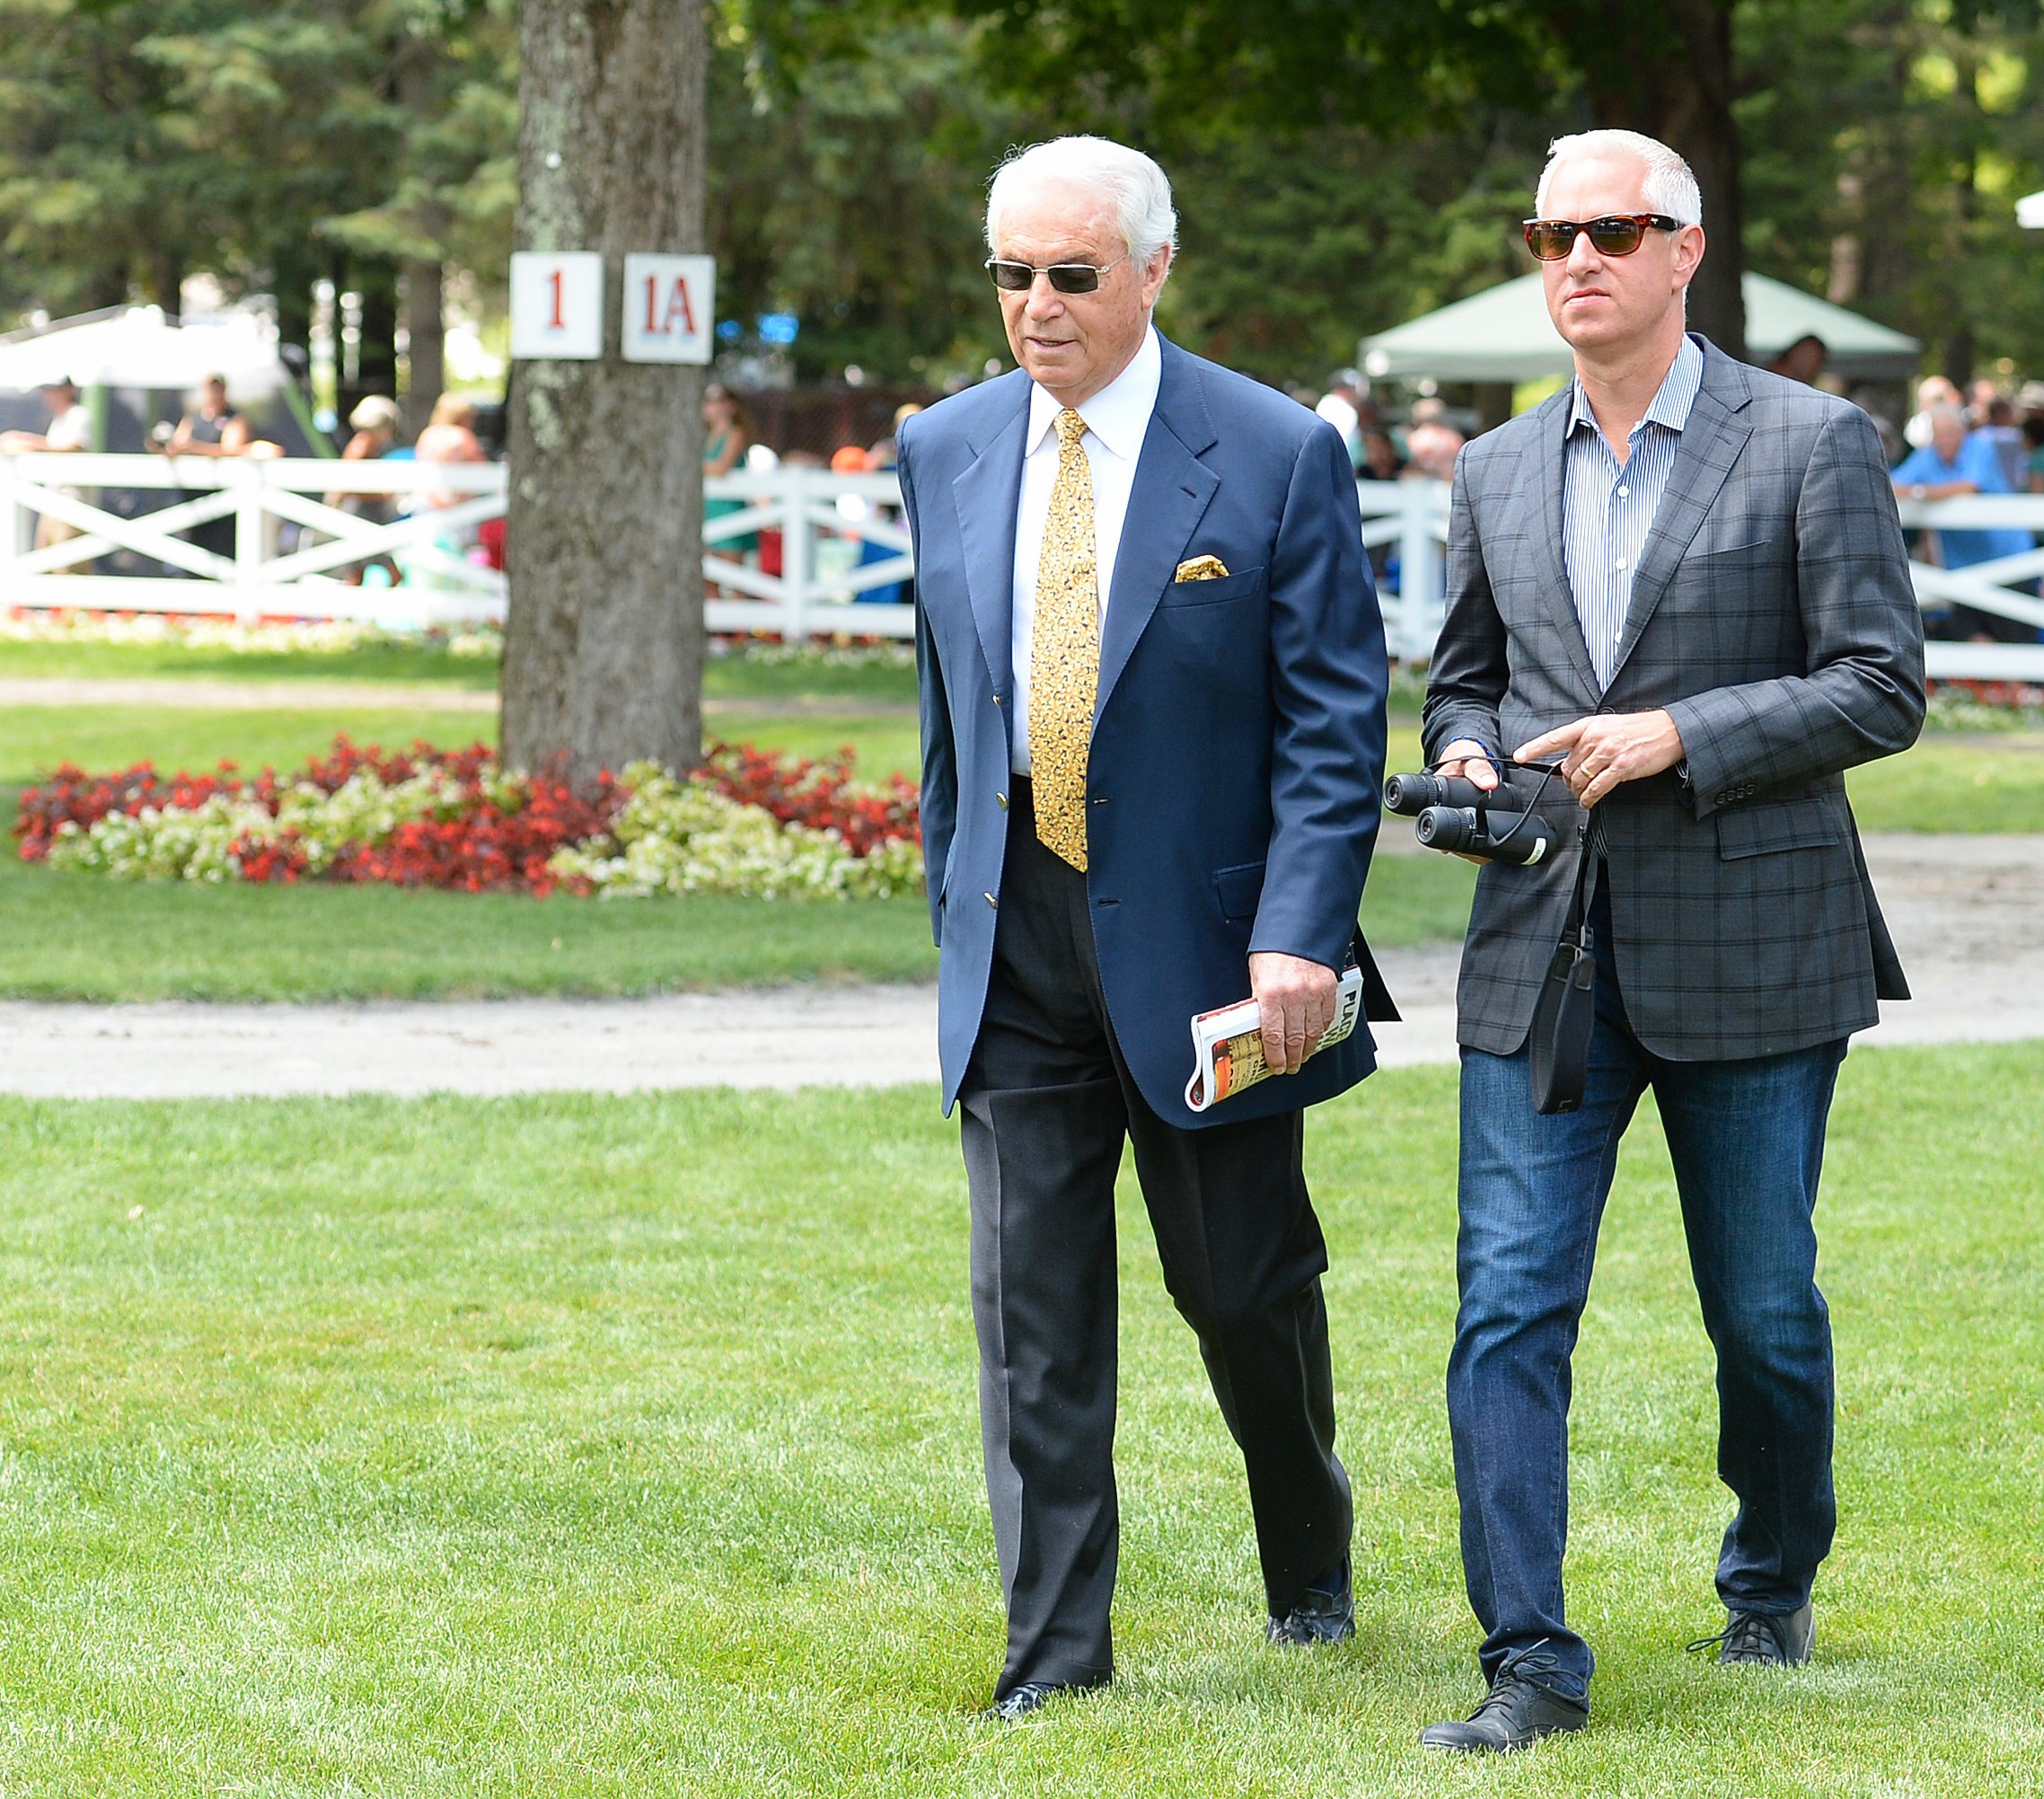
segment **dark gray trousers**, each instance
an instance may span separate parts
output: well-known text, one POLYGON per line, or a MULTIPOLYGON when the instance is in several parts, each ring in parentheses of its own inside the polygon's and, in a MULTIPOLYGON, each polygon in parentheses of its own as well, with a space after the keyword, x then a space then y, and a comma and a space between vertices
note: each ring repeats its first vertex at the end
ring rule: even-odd
POLYGON ((1017 779, 988 1004, 961 1098, 963 1146, 971 1195, 972 1294, 981 1355, 981 1406, 989 1495, 1009 1620, 1008 1656, 996 1697, 1026 1682, 1094 1684, 1112 1676, 1110 1606, 1116 1569, 1118 1516, 1112 1454, 1115 1414, 1117 1307, 1114 1190, 1125 1142, 1130 1142, 1170 1296, 1194 1330, 1223 1416, 1245 1458, 1268 1609, 1280 1616, 1346 1556, 1352 1523, 1347 1478, 1335 1455, 1330 1345, 1320 1283, 1326 1250, 1301 1172, 1302 1112, 1188 1132, 1162 1122, 1141 1098, 1115 1043, 1101 985, 1083 877, 1036 841, 1027 781, 1017 779))

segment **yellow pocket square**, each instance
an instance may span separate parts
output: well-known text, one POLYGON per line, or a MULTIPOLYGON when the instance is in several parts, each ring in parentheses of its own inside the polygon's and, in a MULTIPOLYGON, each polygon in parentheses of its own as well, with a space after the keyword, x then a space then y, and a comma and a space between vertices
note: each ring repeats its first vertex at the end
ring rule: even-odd
POLYGON ((1181 562, 1177 567, 1174 579, 1178 583, 1224 578, 1229 572, 1222 560, 1214 555, 1202 555, 1181 562))

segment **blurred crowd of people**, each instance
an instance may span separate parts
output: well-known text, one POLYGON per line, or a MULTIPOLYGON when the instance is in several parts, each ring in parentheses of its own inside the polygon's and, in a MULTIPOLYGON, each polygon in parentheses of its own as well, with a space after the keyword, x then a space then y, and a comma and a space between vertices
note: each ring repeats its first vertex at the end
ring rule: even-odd
MULTIPOLYGON (((464 395, 441 394, 415 444, 402 442, 401 407, 391 396, 371 393, 352 409, 341 462, 408 461, 445 466, 492 460, 477 428, 478 403, 464 395)), ((403 550, 339 567, 335 572, 351 584, 459 586, 458 563, 504 567, 503 520, 440 525, 403 550)), ((256 434, 246 413, 233 402, 226 377, 215 374, 200 384, 177 420, 158 422, 145 436, 148 451, 178 459, 267 459, 285 456, 285 446, 256 434)), ((93 424, 79 384, 66 377, 38 390, 51 417, 42 432, 13 430, 0 434, 0 454, 85 453, 93 446, 93 424)), ((368 525, 389 525, 406 516, 451 513, 473 495, 409 482, 404 491, 378 492, 340 489, 323 495, 326 506, 368 525)), ((237 520, 232 511, 185 525, 172 534, 225 560, 235 557, 237 520)), ((336 540, 313 527, 274 518, 266 520, 265 559, 336 540)), ((37 518, 36 548, 70 542, 84 534, 78 525, 45 511, 37 518)), ((172 489, 152 490, 146 498, 159 507, 197 497, 172 489)), ((90 573, 99 559, 86 559, 64 565, 54 573, 90 573)), ((92 504, 95 496, 84 488, 57 489, 61 496, 92 504)), ((165 567, 163 574, 189 574, 188 569, 165 567)), ((115 562, 132 561, 132 556, 116 551, 115 562)), ((118 573, 148 572, 119 566, 118 573)))
MULTIPOLYGON (((1901 428, 1871 411, 1889 450, 1899 499, 1936 501, 1980 495, 2044 494, 2044 382, 2032 382, 2011 392, 1990 379, 1977 380, 1964 392, 1942 375, 1919 382, 1914 392, 1915 410, 1901 428)), ((1359 482, 1453 479, 1456 457, 1477 423, 1472 414, 1455 415, 1437 395, 1423 394, 1400 411, 1384 410, 1358 370, 1338 370, 1317 401, 1309 392, 1300 397, 1342 435, 1359 482)), ((1911 526, 1911 554, 1920 561, 1955 571, 2027 553, 2037 548, 2037 537, 2026 528, 1999 525, 1975 528, 1911 526)), ((1976 641, 2037 642, 2037 627, 1981 607, 1952 603, 1926 608, 1925 628, 1932 636, 1976 641)), ((1769 364, 1773 373, 1813 384, 1824 370, 1827 346, 1813 335, 1791 345, 1769 364)), ((1388 543, 1371 551, 1379 581, 1396 584, 1396 545, 1388 543)), ((2040 583, 2033 578, 1996 584, 2034 595, 2040 583)))
POLYGON ((1379 409, 1364 377, 1354 369, 1337 371, 1326 393, 1314 405, 1314 411, 1341 434, 1359 481, 1392 481, 1405 477, 1451 480, 1455 460, 1467 437, 1450 421, 1447 404, 1435 395, 1424 394, 1413 401, 1404 419, 1387 418, 1379 409))

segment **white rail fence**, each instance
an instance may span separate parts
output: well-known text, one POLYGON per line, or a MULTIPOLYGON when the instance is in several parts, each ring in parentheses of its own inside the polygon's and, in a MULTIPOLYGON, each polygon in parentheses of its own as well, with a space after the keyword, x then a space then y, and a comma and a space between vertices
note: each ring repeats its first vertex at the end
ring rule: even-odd
MULTIPOLYGON (((474 551, 477 527, 506 512, 506 466, 78 454, 0 455, 0 605, 277 618, 356 618, 400 628, 503 619, 506 579, 474 551), (216 548, 178 534, 231 519, 216 548), (398 516, 385 519, 348 507, 388 496, 398 516), (366 566, 383 571, 357 585, 348 577, 366 566), (45 518, 77 534, 38 531, 45 518)), ((705 521, 703 574, 711 631, 806 637, 907 637, 912 633, 912 560, 894 477, 797 467, 709 481, 706 498, 731 505, 705 521)), ((1392 654, 1420 662, 1431 652, 1442 616, 1448 488, 1443 482, 1360 483, 1363 542, 1378 564, 1392 654)), ((2044 627, 2044 601, 2029 590, 2044 573, 2044 547, 1954 571, 1916 560, 1911 575, 1926 612, 1960 604, 2035 631, 2044 627)), ((1902 503, 1903 523, 1926 531, 2021 527, 2044 541, 2044 495, 1902 503)), ((1943 678, 2044 681, 2044 643, 1932 643, 1929 672, 1943 678)))

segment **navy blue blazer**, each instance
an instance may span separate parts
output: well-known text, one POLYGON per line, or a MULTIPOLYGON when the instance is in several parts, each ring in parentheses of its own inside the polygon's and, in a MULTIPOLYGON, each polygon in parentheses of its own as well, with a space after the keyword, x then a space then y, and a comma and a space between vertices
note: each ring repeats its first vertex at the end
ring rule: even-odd
MULTIPOLYGON (((1282 951, 1339 968, 1352 949, 1375 983, 1355 919, 1376 833, 1386 749, 1387 662, 1381 619, 1361 542, 1353 476, 1339 435, 1291 399, 1164 342, 1159 391, 1137 469, 1106 613, 1088 778, 1088 893, 1104 989, 1117 1041, 1147 1103, 1182 1128, 1264 1116, 1332 1098, 1372 1071, 1375 1047, 1365 1027, 1291 1078, 1269 1080, 1197 1116, 1183 1101, 1192 1067, 1191 1016, 1247 997, 1250 952, 1282 951), (1206 554, 1221 559, 1226 578, 1176 583, 1179 563, 1206 554)), ((897 469, 914 547, 923 762, 921 819, 934 932, 940 948, 939 1036, 946 1112, 955 1103, 978 1036, 987 989, 1007 838, 1014 553, 1031 380, 1018 370, 942 401, 904 424, 897 469)))

